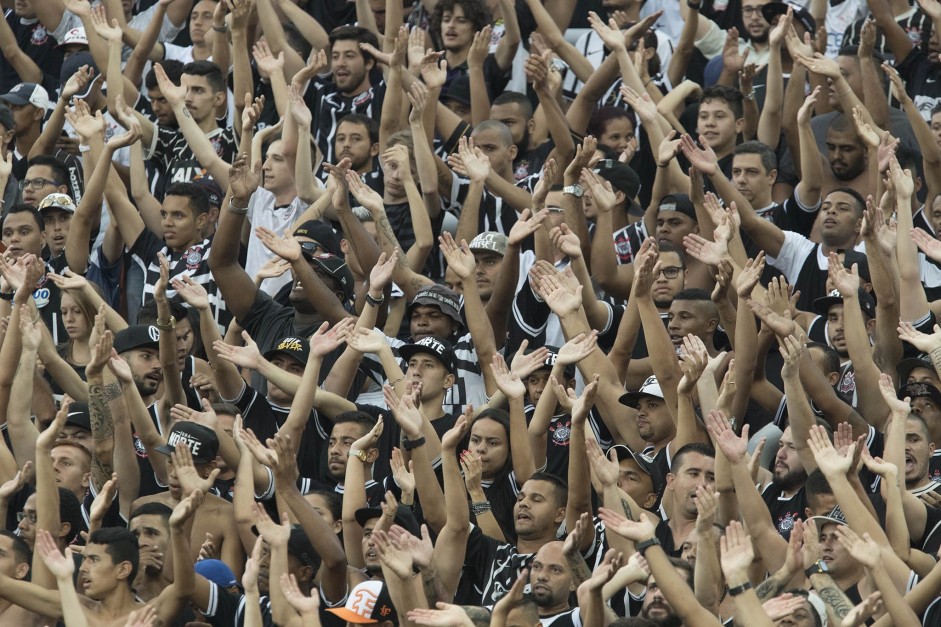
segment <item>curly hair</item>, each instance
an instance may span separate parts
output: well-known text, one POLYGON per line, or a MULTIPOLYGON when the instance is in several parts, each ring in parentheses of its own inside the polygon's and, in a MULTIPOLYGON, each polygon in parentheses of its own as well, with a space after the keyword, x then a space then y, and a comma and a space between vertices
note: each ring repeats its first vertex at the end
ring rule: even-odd
POLYGON ((441 25, 444 13, 453 11, 456 6, 460 6, 466 18, 472 21, 474 32, 480 31, 485 26, 492 24, 493 20, 492 13, 483 0, 440 0, 433 10, 430 21, 431 27, 430 31, 437 47, 441 49, 441 25))

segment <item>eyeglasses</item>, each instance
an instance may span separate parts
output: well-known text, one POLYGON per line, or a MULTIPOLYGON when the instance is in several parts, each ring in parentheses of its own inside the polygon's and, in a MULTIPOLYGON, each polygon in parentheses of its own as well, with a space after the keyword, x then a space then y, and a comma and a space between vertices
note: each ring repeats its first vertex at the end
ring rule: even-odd
POLYGON ((48 185, 58 186, 62 184, 54 180, 39 178, 35 178, 33 179, 25 179, 19 182, 19 189, 22 191, 28 186, 35 190, 39 190, 48 185))
POLYGON ((665 267, 662 267, 660 271, 661 275, 668 279, 674 279, 678 277, 680 273, 684 268, 681 266, 669 266, 665 267))
POLYGON ((562 207, 554 206, 547 206, 546 209, 551 213, 564 213, 564 209, 562 207))
POLYGON ((763 11, 761 6, 742 6, 742 13, 744 17, 749 17, 755 14, 759 14, 763 11))
POLYGON ((37 524, 37 511, 31 511, 29 512, 18 512, 16 517, 18 522, 23 522, 24 518, 31 524, 37 524))

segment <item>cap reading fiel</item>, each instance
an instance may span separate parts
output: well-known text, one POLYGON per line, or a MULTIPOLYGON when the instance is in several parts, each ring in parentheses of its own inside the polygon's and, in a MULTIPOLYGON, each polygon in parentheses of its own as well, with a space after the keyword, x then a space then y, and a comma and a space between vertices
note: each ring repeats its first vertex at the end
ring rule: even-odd
POLYGON ((178 444, 183 444, 190 450, 194 464, 204 464, 215 460, 218 452, 219 444, 218 437, 212 429, 198 423, 189 421, 179 421, 173 425, 168 436, 168 444, 154 448, 157 451, 168 455, 173 452, 178 444))

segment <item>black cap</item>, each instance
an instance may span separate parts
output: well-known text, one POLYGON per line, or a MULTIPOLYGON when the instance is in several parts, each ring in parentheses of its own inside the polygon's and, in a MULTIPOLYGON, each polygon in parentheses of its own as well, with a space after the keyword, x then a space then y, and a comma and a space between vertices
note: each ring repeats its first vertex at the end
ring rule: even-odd
POLYGON ((201 188, 206 192, 211 207, 221 208, 225 194, 217 182, 209 176, 198 176, 191 182, 201 188))
POLYGON ((442 312, 453 320, 457 322, 463 327, 463 320, 460 314, 460 299, 456 292, 442 285, 434 284, 422 288, 418 291, 409 306, 409 316, 414 307, 420 305, 429 305, 439 307, 442 312))
POLYGON ((168 436, 166 445, 156 447, 155 450, 168 455, 175 450, 177 444, 183 444, 190 450, 194 464, 201 464, 208 463, 216 459, 219 447, 218 437, 214 431, 205 425, 190 421, 178 421, 173 425, 168 436))
MULTIPOLYGON (((394 518, 394 523, 400 526, 413 535, 417 537, 421 537, 420 527, 413 513, 409 507, 400 504, 397 508, 394 518)), ((381 517, 383 512, 381 508, 364 507, 356 510, 354 515, 356 520, 359 525, 364 527, 367 521, 381 517)))
POLYGON ((292 357, 302 364, 306 366, 310 353, 308 340, 294 336, 283 337, 264 353, 263 357, 270 360, 276 353, 283 353, 292 357))
POLYGON ((69 56, 63 63, 60 72, 60 84, 65 85, 68 80, 83 66, 87 65, 93 70, 93 78, 88 83, 84 91, 75 94, 74 97, 81 99, 87 97, 91 91, 96 81, 101 80, 101 75, 96 65, 90 52, 82 51, 69 56))
POLYGON ((321 558, 314 548, 307 535, 299 525, 293 525, 291 530, 287 548, 288 554, 294 556, 305 566, 313 567, 315 571, 321 565, 321 558))
MULTIPOLYGON (((826 296, 818 298, 813 301, 813 309, 822 315, 826 316, 830 308, 834 305, 843 304, 844 300, 839 291, 834 289, 826 296)), ((863 313, 868 315, 871 320, 876 317, 876 307, 875 302, 871 295, 863 288, 859 288, 858 293, 858 302, 863 313)))
POLYGON ((698 222, 694 206, 690 198, 687 194, 670 194, 661 199, 658 210, 659 212, 672 211, 677 211, 691 218, 694 222, 698 222))
POLYGON ((7 105, 0 103, 0 126, 3 126, 6 131, 10 131, 14 130, 15 122, 13 114, 11 110, 7 105))
POLYGON ((308 257, 309 261, 322 271, 336 280, 340 285, 344 292, 346 300, 350 300, 353 296, 354 284, 354 278, 346 262, 340 257, 330 254, 325 253, 319 255, 308 257))
POLYGON ((115 334, 113 346, 116 351, 120 354, 130 350, 141 348, 148 348, 159 349, 159 343, 160 331, 155 326, 141 325, 131 325, 115 334))
POLYGON ((934 373, 934 367, 928 355, 922 353, 918 356, 904 359, 899 362, 896 367, 899 379, 902 384, 906 384, 912 371, 917 368, 924 368, 929 369, 934 373))
POLYGON ((804 7, 798 4, 790 2, 770 2, 761 8, 762 15, 767 22, 771 24, 775 17, 786 14, 789 7, 793 9, 793 17, 802 24, 806 31, 812 34, 816 34, 816 22, 808 10, 804 7))
POLYGON ((69 412, 66 418, 65 424, 82 428, 91 432, 89 409, 87 403, 77 402, 72 402, 69 406, 69 412))
POLYGON ((304 237, 312 240, 319 244, 327 252, 338 257, 342 256, 339 239, 333 228, 325 222, 320 220, 309 220, 300 225, 294 232, 294 237, 304 237))
POLYGON ((651 477, 653 489, 655 493, 659 494, 666 484, 666 480, 659 467, 651 457, 644 454, 635 452, 629 447, 621 443, 610 448, 616 452, 617 460, 629 459, 633 459, 643 472, 647 474, 651 477))
POLYGON ((415 355, 421 353, 430 354, 439 360, 451 374, 456 374, 456 361, 453 349, 449 342, 432 337, 426 337, 414 343, 404 345, 399 348, 399 355, 407 362, 415 355))
POLYGON ((636 197, 639 192, 641 185, 640 179, 636 172, 628 165, 615 159, 604 159, 597 163, 594 171, 600 176, 611 183, 612 187, 615 191, 621 191, 631 200, 636 197))
POLYGON ((897 392, 897 398, 902 399, 908 397, 912 400, 919 398, 928 398, 934 402, 941 409, 941 391, 931 383, 921 382, 913 382, 902 386, 897 392))
MULTIPOLYGON (((545 345, 544 348, 548 350, 549 353, 543 363, 544 367, 550 370, 555 366, 558 356, 559 348, 549 345, 545 345)), ((564 375, 567 380, 575 377, 576 371, 574 363, 564 366, 564 375)), ((528 355, 534 353, 539 348, 530 346, 524 351, 524 355, 528 355)), ((515 356, 515 355, 509 358, 510 363, 515 356)))
POLYGON ((471 94, 469 78, 464 74, 453 79, 440 99, 444 101, 452 100, 469 107, 472 104, 470 98, 471 94))

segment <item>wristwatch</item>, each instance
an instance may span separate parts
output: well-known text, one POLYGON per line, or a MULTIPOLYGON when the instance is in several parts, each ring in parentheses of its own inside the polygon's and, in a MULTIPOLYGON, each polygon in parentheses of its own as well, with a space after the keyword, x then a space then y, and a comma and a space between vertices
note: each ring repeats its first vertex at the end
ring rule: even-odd
POLYGON ((583 188, 577 183, 572 185, 566 186, 562 189, 563 194, 571 194, 577 198, 581 198, 584 192, 583 188))
POLYGON ((348 457, 355 457, 359 459, 363 463, 367 463, 367 451, 363 450, 357 450, 351 448, 348 452, 348 457))
POLYGON ((818 559, 817 561, 805 570, 805 574, 808 578, 817 573, 829 574, 829 569, 827 564, 822 560, 818 559))
POLYGON ((635 545, 635 549, 642 557, 646 550, 652 546, 661 544, 659 540, 655 536, 646 540, 640 542, 635 545))
POLYGON ((171 331, 175 329, 176 319, 171 315, 166 323, 158 318, 155 325, 159 330, 164 331, 171 331))

